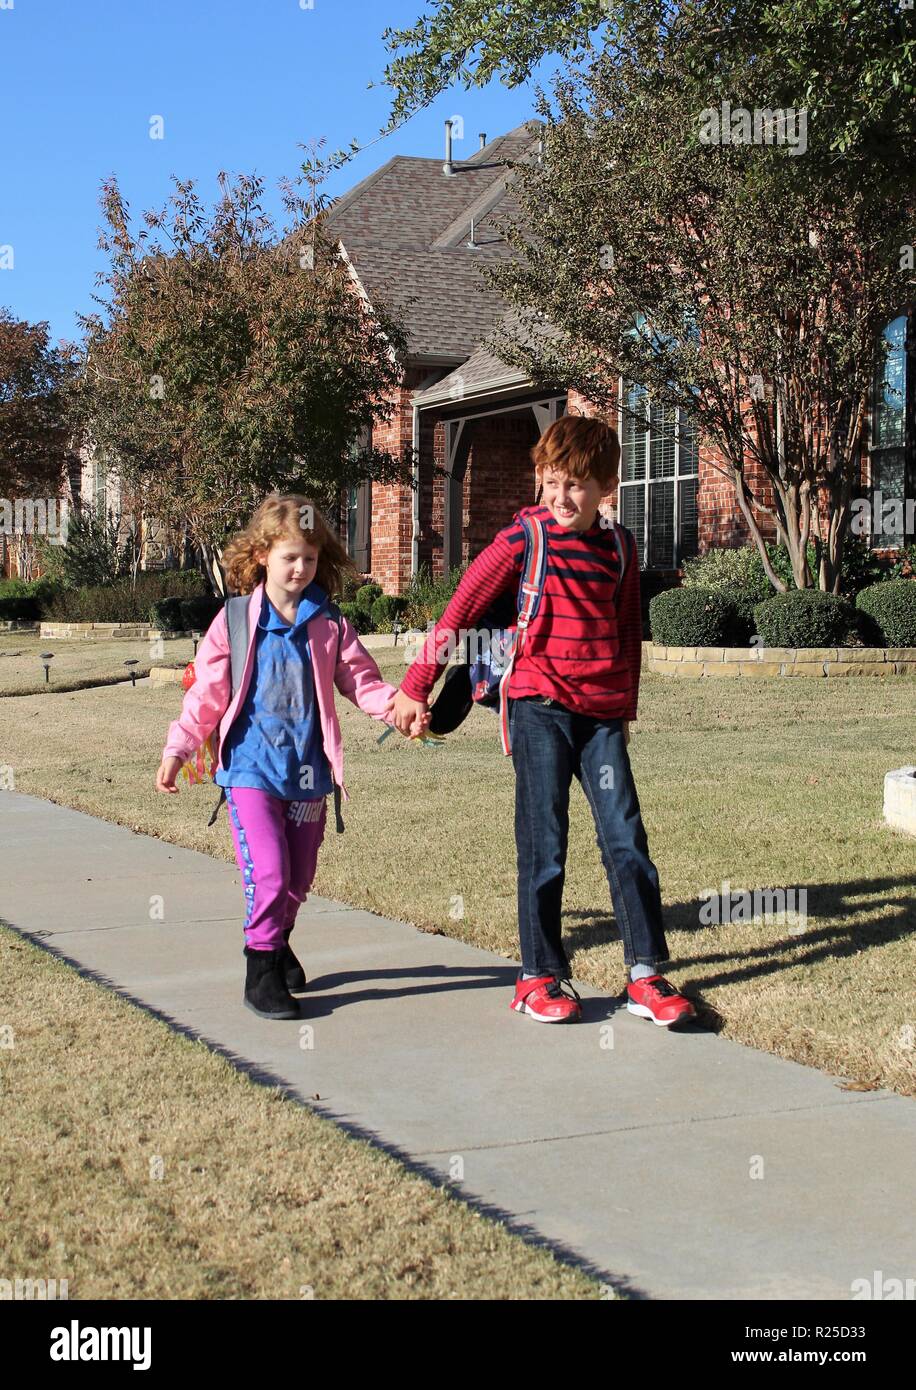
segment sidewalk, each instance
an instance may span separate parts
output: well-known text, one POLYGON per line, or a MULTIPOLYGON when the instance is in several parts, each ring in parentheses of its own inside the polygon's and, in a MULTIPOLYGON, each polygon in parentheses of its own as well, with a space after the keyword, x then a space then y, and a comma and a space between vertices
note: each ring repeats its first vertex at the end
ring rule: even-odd
POLYGON ((516 1015, 508 1007, 516 967, 502 957, 326 899, 313 898, 302 908, 293 943, 309 978, 300 1021, 264 1021, 243 1007, 242 894, 235 867, 33 797, 0 791, 0 916, 71 961, 249 1065, 285 1082, 303 1102, 431 1173, 460 1176, 455 1190, 583 1260, 608 1283, 639 1298, 849 1299, 853 1279, 916 1276, 913 1159, 916 1143, 916 1105, 892 1092, 845 1092, 827 1075, 694 1029, 671 1034, 629 1014, 612 998, 582 986, 584 1020, 574 1027, 547 1027, 516 1015), (150 920, 151 896, 162 895, 164 921, 150 920))

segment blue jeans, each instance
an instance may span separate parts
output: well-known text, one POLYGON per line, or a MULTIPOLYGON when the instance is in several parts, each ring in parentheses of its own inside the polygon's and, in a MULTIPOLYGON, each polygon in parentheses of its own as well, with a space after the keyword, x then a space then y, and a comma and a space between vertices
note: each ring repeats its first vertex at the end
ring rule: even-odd
POLYGON ((516 775, 515 827, 518 865, 518 915, 523 970, 530 974, 569 977, 571 971, 561 937, 561 906, 568 844, 569 794, 573 774, 580 780, 595 821, 598 843, 623 944, 625 965, 656 965, 669 959, 665 940, 658 873, 651 859, 620 719, 601 719, 576 713, 554 701, 530 697, 510 701, 509 724, 512 757, 516 775))

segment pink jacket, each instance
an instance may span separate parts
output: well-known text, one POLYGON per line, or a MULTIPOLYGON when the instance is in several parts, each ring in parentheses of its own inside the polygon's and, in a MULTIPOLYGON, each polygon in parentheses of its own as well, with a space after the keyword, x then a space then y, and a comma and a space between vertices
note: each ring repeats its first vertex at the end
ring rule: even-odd
MULTIPOLYGON (((232 697, 230 650, 225 608, 219 612, 200 643, 194 661, 196 680, 186 693, 180 715, 170 726, 162 757, 178 756, 184 763, 218 726, 219 768, 223 768, 222 749, 227 734, 243 704, 253 673, 255 641, 264 588, 263 581, 252 592, 248 609, 248 645, 242 682, 232 697)), ((309 619, 308 638, 324 748, 336 783, 341 787, 344 799, 350 800, 343 782, 342 738, 334 701, 334 685, 363 712, 391 725, 393 716, 384 709, 397 690, 383 680, 375 661, 361 643, 351 623, 342 616, 340 659, 337 663, 338 623, 324 611, 309 619)))

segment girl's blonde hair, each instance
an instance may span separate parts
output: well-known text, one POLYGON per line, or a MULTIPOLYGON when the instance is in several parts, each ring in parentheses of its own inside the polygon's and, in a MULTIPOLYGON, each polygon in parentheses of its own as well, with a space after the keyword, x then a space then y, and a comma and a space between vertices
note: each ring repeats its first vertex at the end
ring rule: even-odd
POLYGON ((275 542, 292 538, 309 540, 319 552, 315 579, 331 598, 342 595, 345 579, 358 573, 340 541, 312 501, 302 494, 274 494, 268 496, 258 507, 247 526, 229 541, 223 551, 222 561, 230 589, 239 594, 251 592, 266 576, 266 568, 255 559, 259 551, 269 552, 275 542))

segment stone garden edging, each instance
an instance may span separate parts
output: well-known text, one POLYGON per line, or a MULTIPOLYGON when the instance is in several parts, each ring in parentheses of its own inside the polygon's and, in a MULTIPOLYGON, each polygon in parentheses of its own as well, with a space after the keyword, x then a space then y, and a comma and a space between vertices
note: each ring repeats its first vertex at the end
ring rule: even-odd
POLYGON ((815 677, 848 676, 916 675, 916 648, 848 647, 815 648, 749 647, 691 647, 665 646, 653 643, 649 649, 648 670, 653 673, 685 677, 761 677, 802 676, 815 677))

